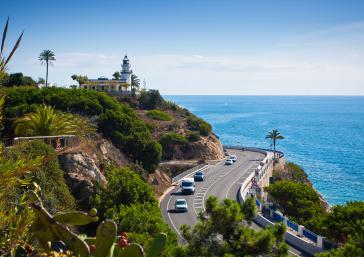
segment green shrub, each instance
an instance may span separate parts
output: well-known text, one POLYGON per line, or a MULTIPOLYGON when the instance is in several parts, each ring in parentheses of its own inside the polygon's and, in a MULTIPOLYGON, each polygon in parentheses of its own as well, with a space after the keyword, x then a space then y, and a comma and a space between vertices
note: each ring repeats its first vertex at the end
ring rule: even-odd
POLYGON ((163 220, 158 204, 151 186, 145 182, 134 172, 128 168, 117 169, 109 166, 106 176, 108 183, 108 188, 98 187, 93 201, 99 212, 100 217, 113 219, 118 225, 119 232, 128 232, 130 241, 139 243, 143 245, 145 249, 148 249, 152 239, 161 232, 167 233, 168 237, 168 243, 166 256, 173 256, 172 252, 177 242, 177 237, 163 220))
POLYGON ((106 177, 108 182, 108 186, 106 188, 100 187, 96 189, 96 194, 93 201, 95 206, 99 211, 101 216, 105 214, 108 209, 113 209, 116 211, 118 211, 121 205, 130 205, 136 203, 150 203, 158 205, 158 203, 155 197, 152 187, 142 180, 140 176, 128 168, 127 167, 119 168, 109 167, 106 173, 106 177))
POLYGON ((158 90, 151 90, 145 91, 147 90, 142 90, 139 99, 139 107, 142 109, 146 109, 148 110, 155 109, 163 104, 163 100, 164 101, 160 94, 158 90))
POLYGON ((104 93, 81 89, 69 89, 52 87, 41 89, 29 87, 23 87, 19 88, 9 88, 4 91, 7 96, 5 106, 5 115, 6 119, 4 133, 7 138, 14 138, 12 119, 22 116, 32 110, 34 105, 44 103, 64 112, 69 112, 91 117, 95 120, 94 116, 98 116, 98 131, 104 134, 104 136, 112 140, 120 150, 121 150, 133 160, 141 164, 143 168, 151 172, 156 168, 161 158, 162 152, 161 146, 153 139, 149 129, 146 125, 139 117, 135 111, 125 104, 119 102, 104 93))
POLYGON ((151 119, 156 120, 164 121, 168 121, 172 120, 172 118, 168 113, 158 110, 151 110, 147 112, 146 116, 151 119))
POLYGON ((202 119, 193 115, 187 118, 187 123, 189 127, 189 129, 199 131, 202 136, 206 136, 210 134, 208 133, 211 133, 212 129, 211 125, 202 119))
POLYGON ((112 140, 113 143, 133 160, 141 164, 143 168, 150 172, 154 171, 161 159, 162 153, 162 148, 160 144, 154 140, 147 126, 140 119, 136 119, 122 112, 108 111, 99 117, 98 128, 100 132, 102 132, 104 136, 112 140))
POLYGON ((177 133, 173 132, 168 132, 164 134, 163 134, 160 139, 159 141, 162 145, 163 146, 180 145, 182 145, 188 142, 186 138, 183 136, 177 133))
POLYGON ((20 146, 19 150, 15 150, 12 154, 14 155, 35 156, 43 156, 45 157, 41 166, 33 171, 31 175, 33 179, 41 188, 40 196, 46 208, 52 213, 59 211, 71 210, 75 208, 76 204, 75 200, 68 187, 64 177, 64 173, 61 168, 55 151, 51 146, 40 141, 33 141, 20 146))
POLYGON ((298 183, 286 180, 282 180, 271 185, 266 189, 270 196, 272 196, 277 203, 281 207, 284 214, 296 222, 305 226, 315 231, 319 230, 321 220, 325 212, 321 205, 319 196, 317 192, 310 186, 302 183, 298 183))
POLYGON ((200 139, 200 132, 198 131, 193 131, 189 132, 187 136, 188 140, 188 141, 193 142, 199 141, 200 139))

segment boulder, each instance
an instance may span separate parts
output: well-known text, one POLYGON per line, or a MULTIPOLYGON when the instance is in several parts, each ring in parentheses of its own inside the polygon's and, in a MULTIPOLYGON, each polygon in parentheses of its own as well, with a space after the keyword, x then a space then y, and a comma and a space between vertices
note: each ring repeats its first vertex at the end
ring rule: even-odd
POLYGON ((65 177, 68 184, 70 188, 72 193, 82 208, 87 208, 89 204, 89 198, 93 192, 93 188, 95 184, 99 184, 104 186, 108 183, 104 175, 103 175, 93 159, 88 155, 84 153, 65 153, 59 156, 60 163, 65 173, 65 177))

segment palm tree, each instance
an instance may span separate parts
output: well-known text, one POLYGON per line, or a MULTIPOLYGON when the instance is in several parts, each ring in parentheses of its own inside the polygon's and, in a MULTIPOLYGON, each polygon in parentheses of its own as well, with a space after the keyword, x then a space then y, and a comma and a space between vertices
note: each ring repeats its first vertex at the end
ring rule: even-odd
POLYGON ((7 33, 9 21, 9 18, 8 18, 5 26, 4 29, 2 37, 0 52, 0 82, 1 84, 2 80, 6 78, 6 75, 7 65, 11 59, 18 47, 19 47, 24 31, 21 34, 18 38, 10 53, 7 58, 4 57, 4 53, 3 52, 5 44, 7 33))
POLYGON ((277 129, 273 129, 272 131, 267 134, 265 138, 268 139, 272 140, 273 142, 274 158, 276 158, 276 141, 279 140, 284 139, 284 138, 277 129))
POLYGON ((116 71, 115 73, 114 71, 113 78, 116 80, 120 80, 121 76, 120 72, 116 71))
POLYGON ((54 63, 51 61, 56 61, 54 52, 48 49, 49 50, 43 50, 40 54, 38 59, 40 60, 42 64, 46 63, 46 88, 48 85, 48 69, 49 65, 51 65, 54 63))
POLYGON ((23 117, 20 118, 15 121, 15 134, 22 136, 45 136, 66 135, 70 135, 74 134, 83 137, 88 136, 86 135, 95 131, 95 127, 86 119, 80 116, 67 113, 59 112, 55 110, 51 107, 46 105, 40 105, 35 107, 35 112, 27 114, 23 117))
POLYGON ((140 85, 140 80, 137 75, 133 74, 131 74, 131 87, 132 89, 137 88, 139 89, 140 85))

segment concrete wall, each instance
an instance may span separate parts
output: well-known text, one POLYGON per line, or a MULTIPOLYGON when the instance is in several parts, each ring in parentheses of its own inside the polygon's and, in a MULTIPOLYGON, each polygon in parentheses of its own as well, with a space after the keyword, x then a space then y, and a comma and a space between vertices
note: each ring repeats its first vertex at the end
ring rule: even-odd
MULTIPOLYGON (((249 195, 249 191, 252 185, 251 180, 255 177, 257 181, 260 188, 265 188, 263 187, 269 186, 269 177, 271 177, 273 172, 273 155, 269 152, 265 152, 266 158, 262 161, 264 162, 264 166, 259 165, 256 170, 251 173, 248 177, 242 184, 239 191, 238 198, 238 202, 243 202, 245 198, 249 195)), ((317 253, 324 251, 322 244, 322 237, 318 236, 321 242, 320 246, 311 241, 297 235, 291 231, 287 230, 285 236, 285 240, 290 244, 296 248, 312 256, 317 253)), ((255 219, 256 223, 263 227, 274 226, 273 222, 265 218, 262 214, 258 213, 257 217, 255 219)), ((278 165, 284 165, 283 153, 282 153, 278 163, 278 165)), ((284 221, 287 222, 287 218, 282 215, 284 221)), ((300 226, 300 230, 302 233, 302 226, 300 226)), ((233 149, 242 149, 242 147, 238 148, 233 149)), ((260 151, 263 149, 255 149, 260 151)), ((263 198, 265 195, 263 192, 263 198)))

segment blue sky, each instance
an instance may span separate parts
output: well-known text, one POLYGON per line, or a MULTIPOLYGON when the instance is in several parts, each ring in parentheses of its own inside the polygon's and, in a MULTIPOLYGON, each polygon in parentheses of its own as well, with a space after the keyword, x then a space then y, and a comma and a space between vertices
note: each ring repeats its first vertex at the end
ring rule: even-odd
POLYGON ((44 77, 45 69, 36 58, 43 49, 50 49, 55 52, 57 60, 50 69, 50 81, 60 86, 72 84, 71 75, 77 73, 93 78, 100 76, 110 76, 113 72, 119 69, 124 52, 129 55, 135 73, 147 81, 147 88, 158 88, 164 94, 239 94, 268 95, 272 94, 285 95, 364 95, 364 1, 306 0, 268 1, 155 1, 27 1, 1 0, 1 9, 0 23, 4 24, 8 15, 10 16, 8 47, 15 41, 18 34, 25 29, 24 39, 9 67, 10 72, 22 72, 35 78, 44 77))

